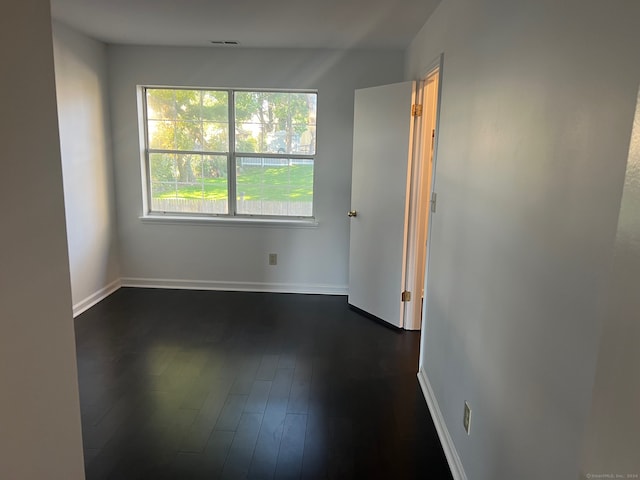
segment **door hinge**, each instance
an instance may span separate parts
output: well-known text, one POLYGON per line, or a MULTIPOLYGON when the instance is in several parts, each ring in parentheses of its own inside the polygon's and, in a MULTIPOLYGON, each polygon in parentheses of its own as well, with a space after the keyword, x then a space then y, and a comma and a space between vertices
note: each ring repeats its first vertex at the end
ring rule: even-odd
POLYGON ((433 192, 431 198, 431 212, 435 213, 436 212, 437 204, 437 193, 435 192, 433 192))
POLYGON ((414 104, 412 105, 411 114, 412 116, 416 117, 422 116, 423 110, 423 105, 418 104, 414 104))
POLYGON ((411 301, 411 292, 407 291, 403 291, 401 297, 401 301, 403 302, 407 302, 411 301))

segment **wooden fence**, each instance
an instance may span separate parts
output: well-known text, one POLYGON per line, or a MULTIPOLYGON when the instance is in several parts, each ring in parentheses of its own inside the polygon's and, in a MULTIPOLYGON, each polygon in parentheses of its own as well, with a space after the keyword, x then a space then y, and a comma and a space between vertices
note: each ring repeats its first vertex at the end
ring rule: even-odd
MULTIPOLYGON (((274 201, 246 200, 237 200, 237 209, 239 214, 277 216, 293 216, 308 217, 312 215, 312 202, 274 201)), ((152 211, 158 212, 177 213, 227 214, 228 200, 211 200, 168 198, 152 198, 152 211)))

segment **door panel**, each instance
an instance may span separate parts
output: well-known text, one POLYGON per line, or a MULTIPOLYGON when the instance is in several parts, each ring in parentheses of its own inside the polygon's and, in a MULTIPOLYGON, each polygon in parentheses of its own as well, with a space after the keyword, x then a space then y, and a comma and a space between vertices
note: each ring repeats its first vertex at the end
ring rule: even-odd
POLYGON ((415 85, 414 81, 356 90, 355 99, 351 209, 357 212, 356 216, 351 217, 349 271, 349 303, 397 327, 403 327, 403 312, 401 294, 404 287, 406 255, 408 192, 413 126, 411 107, 415 97, 415 85))

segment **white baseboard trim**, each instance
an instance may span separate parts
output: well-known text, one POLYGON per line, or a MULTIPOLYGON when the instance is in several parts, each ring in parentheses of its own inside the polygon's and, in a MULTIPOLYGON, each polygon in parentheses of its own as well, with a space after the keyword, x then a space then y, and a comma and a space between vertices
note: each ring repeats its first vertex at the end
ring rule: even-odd
POLYGON ((463 466, 452 439, 449 433, 440 409, 428 379, 422 368, 418 373, 418 380, 429 409, 452 474, 453 480, 467 480, 463 466))
POLYGON ((79 302, 73 305, 73 317, 75 318, 96 304, 116 291, 121 287, 121 280, 117 279, 79 302))
POLYGON ((258 283, 248 282, 214 281, 171 279, 139 278, 125 277, 121 279, 122 287, 178 289, 232 291, 266 292, 275 293, 289 293, 312 294, 335 295, 346 295, 349 287, 338 285, 314 284, 278 283, 258 283))

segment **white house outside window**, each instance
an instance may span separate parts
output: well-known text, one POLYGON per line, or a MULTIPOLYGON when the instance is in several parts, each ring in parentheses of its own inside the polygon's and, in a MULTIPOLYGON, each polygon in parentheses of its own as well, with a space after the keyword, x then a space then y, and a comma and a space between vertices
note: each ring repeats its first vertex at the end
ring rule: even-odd
POLYGON ((316 129, 317 93, 306 91, 257 91, 143 87, 146 159, 147 214, 156 214, 240 217, 244 216, 309 218, 313 216, 314 167, 316 151, 316 129))

